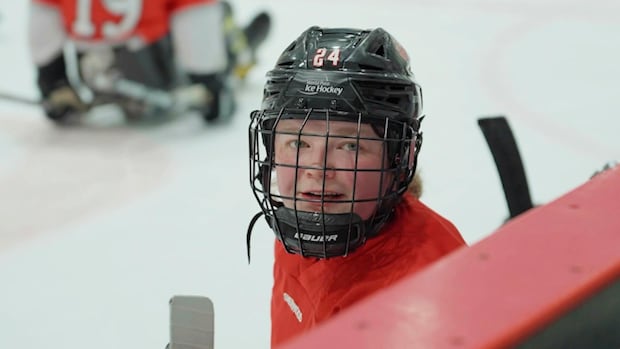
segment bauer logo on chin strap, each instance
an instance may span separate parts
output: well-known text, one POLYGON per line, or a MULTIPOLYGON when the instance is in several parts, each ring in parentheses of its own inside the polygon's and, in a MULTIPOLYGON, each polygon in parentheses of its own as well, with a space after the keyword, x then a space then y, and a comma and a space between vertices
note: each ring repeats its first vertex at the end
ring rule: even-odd
POLYGON ((353 213, 327 214, 322 214, 311 212, 296 211, 281 206, 275 213, 273 225, 282 235, 288 239, 301 240, 307 242, 327 242, 340 243, 348 241, 355 241, 360 238, 363 227, 363 222, 359 216, 353 213))
POLYGON ((299 239, 306 241, 317 242, 337 242, 338 236, 338 234, 322 235, 311 235, 313 234, 300 233, 296 232, 294 236, 294 238, 299 239))

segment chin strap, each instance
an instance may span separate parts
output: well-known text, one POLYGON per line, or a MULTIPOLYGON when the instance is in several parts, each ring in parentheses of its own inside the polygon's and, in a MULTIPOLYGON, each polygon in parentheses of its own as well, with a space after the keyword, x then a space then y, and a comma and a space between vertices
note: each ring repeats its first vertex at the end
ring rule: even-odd
POLYGON ((261 211, 254 215, 254 216, 251 220, 247 231, 246 240, 247 256, 248 260, 248 264, 250 264, 250 254, 251 234, 254 226, 256 222, 264 213, 265 212, 261 211))

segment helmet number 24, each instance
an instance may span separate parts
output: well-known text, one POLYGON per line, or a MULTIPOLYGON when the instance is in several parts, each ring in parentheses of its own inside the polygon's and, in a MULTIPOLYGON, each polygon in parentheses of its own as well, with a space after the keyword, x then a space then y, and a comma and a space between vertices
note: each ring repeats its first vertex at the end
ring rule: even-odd
POLYGON ((340 59, 340 48, 334 48, 328 51, 327 48, 318 48, 315 54, 312 62, 314 67, 321 67, 325 65, 325 60, 330 61, 332 66, 338 66, 340 59))

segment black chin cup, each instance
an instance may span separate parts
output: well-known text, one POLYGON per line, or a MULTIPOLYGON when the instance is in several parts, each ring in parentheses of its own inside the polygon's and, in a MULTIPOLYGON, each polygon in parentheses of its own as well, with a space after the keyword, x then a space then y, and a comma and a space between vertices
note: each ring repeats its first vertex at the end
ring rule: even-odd
POLYGON ((271 218, 271 225, 278 238, 289 253, 299 254, 305 257, 327 258, 347 255, 363 244, 366 239, 365 222, 356 213, 325 214, 293 210, 285 207, 279 207, 271 218))

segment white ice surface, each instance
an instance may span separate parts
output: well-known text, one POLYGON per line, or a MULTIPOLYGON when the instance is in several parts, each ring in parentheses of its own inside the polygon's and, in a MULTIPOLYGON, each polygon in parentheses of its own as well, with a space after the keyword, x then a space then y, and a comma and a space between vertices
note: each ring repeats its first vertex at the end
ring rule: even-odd
MULTIPOLYGON (((254 233, 252 265, 246 264, 245 237, 247 222, 258 209, 249 188, 246 131, 250 111, 259 106, 264 75, 280 53, 298 34, 311 25, 338 27, 385 27, 409 50, 415 72, 424 89, 426 118, 423 127, 425 137, 419 165, 425 184, 424 201, 454 222, 470 244, 488 236, 508 215, 495 166, 475 119, 481 116, 507 114, 517 136, 535 203, 546 203, 579 185, 606 162, 620 157, 618 101, 620 97, 620 4, 616 1, 498 0, 268 1, 234 1, 241 22, 262 8, 270 10, 274 18, 273 33, 260 53, 260 62, 239 94, 239 108, 232 125, 208 129, 194 116, 156 127, 129 127, 100 120, 84 128, 64 130, 50 126, 37 108, 0 101, 0 348, 36 349, 41 348, 163 348, 168 340, 168 299, 175 294, 209 295, 216 305, 216 348, 267 348, 269 344, 269 305, 273 234, 261 220, 254 233)), ((3 1, 0 5, 0 91, 36 98, 32 69, 26 49, 26 1, 3 1)))

